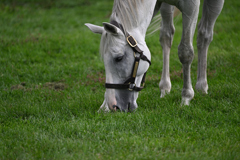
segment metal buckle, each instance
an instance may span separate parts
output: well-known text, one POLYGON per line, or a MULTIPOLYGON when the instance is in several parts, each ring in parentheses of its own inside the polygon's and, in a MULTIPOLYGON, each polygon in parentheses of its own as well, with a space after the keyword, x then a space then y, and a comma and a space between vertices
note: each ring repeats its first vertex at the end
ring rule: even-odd
POLYGON ((132 91, 133 91, 133 90, 136 85, 135 83, 129 83, 129 89, 127 90, 132 91))
POLYGON ((129 45, 134 48, 135 47, 137 46, 137 42, 134 37, 130 35, 130 37, 129 35, 126 39, 129 45), (133 38, 131 39, 134 40, 135 44, 132 44, 129 39, 129 38, 133 38))

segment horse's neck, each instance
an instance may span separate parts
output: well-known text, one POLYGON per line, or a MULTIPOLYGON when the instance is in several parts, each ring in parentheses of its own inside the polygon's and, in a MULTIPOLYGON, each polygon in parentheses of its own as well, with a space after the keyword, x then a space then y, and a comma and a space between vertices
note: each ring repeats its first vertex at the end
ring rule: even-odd
POLYGON ((129 32, 138 32, 144 36, 145 37, 146 32, 149 25, 153 16, 154 9, 156 2, 156 0, 127 0, 123 1, 121 0, 117 2, 117 0, 115 0, 115 5, 113 8, 113 12, 111 16, 111 20, 115 20, 117 21, 123 25, 125 30, 129 32), (120 3, 127 3, 125 4, 118 4, 120 3))
POLYGON ((147 31, 148 26, 149 26, 151 21, 153 17, 154 7, 155 9, 156 0, 145 0, 143 1, 144 5, 144 9, 140 11, 139 12, 139 26, 138 28, 141 33, 144 34, 144 38, 147 31))

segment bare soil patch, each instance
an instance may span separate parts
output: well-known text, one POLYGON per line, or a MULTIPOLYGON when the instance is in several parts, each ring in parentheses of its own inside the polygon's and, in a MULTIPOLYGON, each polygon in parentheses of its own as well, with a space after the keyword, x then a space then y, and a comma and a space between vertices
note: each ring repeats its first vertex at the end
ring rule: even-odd
POLYGON ((40 84, 41 85, 27 86, 28 85, 24 82, 21 82, 21 83, 17 85, 13 85, 11 88, 11 90, 24 90, 26 91, 35 89, 39 89, 43 88, 52 90, 61 91, 59 90, 64 90, 69 87, 68 86, 68 85, 61 81, 59 82, 47 82, 42 85, 40 84))

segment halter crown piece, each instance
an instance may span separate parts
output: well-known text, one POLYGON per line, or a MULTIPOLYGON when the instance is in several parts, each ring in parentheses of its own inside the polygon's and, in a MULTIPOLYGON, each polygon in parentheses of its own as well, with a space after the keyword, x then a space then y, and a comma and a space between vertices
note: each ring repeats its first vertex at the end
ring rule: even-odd
POLYGON ((137 42, 133 36, 129 35, 129 33, 125 32, 123 26, 117 22, 113 20, 113 21, 109 22, 113 25, 117 27, 123 32, 126 37, 126 40, 132 49, 133 49, 134 53, 135 60, 134 65, 132 71, 131 77, 122 84, 119 84, 105 83, 105 88, 114 89, 127 89, 131 91, 135 91, 139 92, 140 91, 144 88, 146 72, 145 72, 141 82, 141 87, 137 87, 135 81, 139 64, 140 60, 142 60, 147 61, 151 66, 151 61, 144 55, 142 50, 138 47, 137 42), (135 52, 136 53, 140 54, 138 55, 140 56, 136 56, 135 52))

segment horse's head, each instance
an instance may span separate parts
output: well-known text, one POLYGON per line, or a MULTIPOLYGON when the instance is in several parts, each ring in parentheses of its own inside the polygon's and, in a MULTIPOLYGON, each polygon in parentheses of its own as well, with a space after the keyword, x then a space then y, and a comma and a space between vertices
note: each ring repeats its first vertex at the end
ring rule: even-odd
MULTIPOLYGON (((101 39, 100 48, 100 52, 103 58, 105 67, 106 79, 106 84, 105 101, 102 107, 106 107, 106 109, 114 110, 119 109, 122 111, 132 111, 136 109, 137 105, 136 101, 138 97, 138 89, 139 89, 144 75, 149 67, 149 63, 141 57, 136 67, 136 57, 140 57, 140 53, 135 53, 134 49, 130 46, 126 39, 126 36, 121 29, 112 24, 108 23, 103 23, 103 27, 98 26, 90 24, 86 24, 91 31, 102 35, 101 39)), ((131 35, 136 39, 138 47, 142 50, 144 54, 143 57, 149 61, 150 57, 150 52, 144 40, 144 36, 143 36, 136 32, 131 32, 131 35)))

